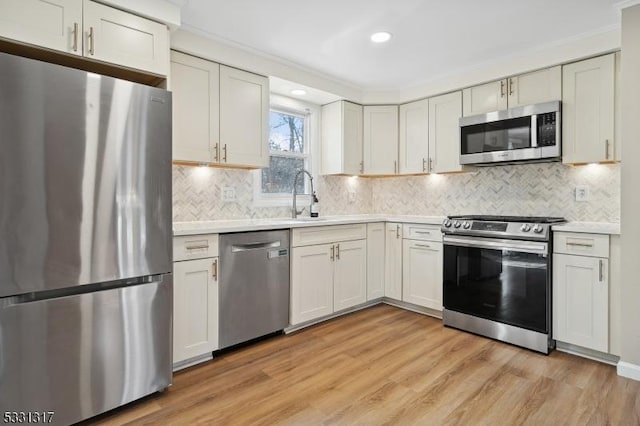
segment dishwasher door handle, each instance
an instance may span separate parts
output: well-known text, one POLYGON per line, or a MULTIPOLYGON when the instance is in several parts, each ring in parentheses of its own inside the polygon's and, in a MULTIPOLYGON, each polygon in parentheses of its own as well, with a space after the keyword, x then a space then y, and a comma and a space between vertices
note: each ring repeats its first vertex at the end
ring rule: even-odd
POLYGON ((231 251, 232 253, 249 251, 273 248, 281 247, 281 241, 272 241, 274 242, 256 243, 252 243, 237 245, 231 245, 231 251))

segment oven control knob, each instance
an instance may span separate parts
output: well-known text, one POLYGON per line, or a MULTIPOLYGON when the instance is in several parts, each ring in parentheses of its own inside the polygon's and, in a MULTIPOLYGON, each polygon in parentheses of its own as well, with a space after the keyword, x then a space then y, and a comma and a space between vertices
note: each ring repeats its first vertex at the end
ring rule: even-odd
POLYGON ((452 221, 448 219, 447 219, 443 222, 443 226, 447 228, 451 227, 452 223, 452 221))
POLYGON ((523 224, 520 229, 523 232, 529 232, 531 230, 531 226, 528 224, 523 224))
POLYGON ((543 229, 543 227, 541 225, 537 224, 535 226, 534 224, 533 231, 536 233, 542 233, 543 229))
POLYGON ((457 221, 456 222, 455 220, 453 224, 455 228, 460 228, 461 224, 461 222, 457 221))
POLYGON ((463 228, 465 229, 469 229, 471 227, 471 223, 466 221, 463 224, 463 228))

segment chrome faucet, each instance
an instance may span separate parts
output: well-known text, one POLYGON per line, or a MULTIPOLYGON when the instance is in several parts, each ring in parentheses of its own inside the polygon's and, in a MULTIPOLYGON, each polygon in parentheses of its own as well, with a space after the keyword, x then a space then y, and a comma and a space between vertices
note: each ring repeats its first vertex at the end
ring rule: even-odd
POLYGON ((300 169, 296 174, 294 178, 293 185, 293 197, 292 218, 294 219, 305 210, 304 206, 299 212, 297 209, 297 204, 296 200, 297 196, 297 182, 299 177, 302 173, 306 173, 309 176, 311 189, 311 199, 310 203, 309 212, 311 215, 311 208, 314 202, 313 197, 314 190, 313 183, 313 177, 308 171, 304 169, 300 169))

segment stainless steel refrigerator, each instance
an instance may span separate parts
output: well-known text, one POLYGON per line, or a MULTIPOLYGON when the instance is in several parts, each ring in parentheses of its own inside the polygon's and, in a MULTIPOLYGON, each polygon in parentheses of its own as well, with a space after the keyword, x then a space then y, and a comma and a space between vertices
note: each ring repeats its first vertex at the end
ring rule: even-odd
POLYGON ((85 419, 171 385, 172 288, 171 159, 171 97, 168 91, 55 65, 0 53, 0 415, 24 416, 53 412, 53 424, 68 424, 85 419))

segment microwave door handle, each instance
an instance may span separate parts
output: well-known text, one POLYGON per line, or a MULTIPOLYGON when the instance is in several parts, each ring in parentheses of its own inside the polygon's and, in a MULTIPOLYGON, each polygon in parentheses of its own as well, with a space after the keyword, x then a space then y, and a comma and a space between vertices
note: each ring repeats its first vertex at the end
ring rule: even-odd
POLYGON ((538 146, 537 127, 537 114, 533 114, 532 116, 531 114, 531 147, 534 148, 538 146))

